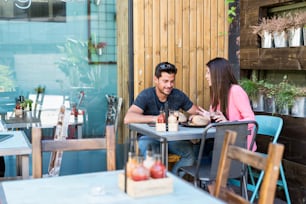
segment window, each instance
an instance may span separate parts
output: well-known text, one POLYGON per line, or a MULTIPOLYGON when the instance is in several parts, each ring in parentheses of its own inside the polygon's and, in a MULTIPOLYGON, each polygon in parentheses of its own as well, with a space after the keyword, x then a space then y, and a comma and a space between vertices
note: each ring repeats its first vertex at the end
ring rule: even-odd
POLYGON ((0 20, 15 20, 32 21, 55 22, 66 22, 66 2, 62 0, 0 0, 0 20))

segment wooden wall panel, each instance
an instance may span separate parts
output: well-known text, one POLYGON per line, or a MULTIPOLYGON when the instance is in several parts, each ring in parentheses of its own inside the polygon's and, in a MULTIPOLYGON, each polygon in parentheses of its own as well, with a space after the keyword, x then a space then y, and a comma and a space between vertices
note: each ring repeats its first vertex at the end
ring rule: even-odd
POLYGON ((175 63, 175 51, 174 53, 175 47, 175 10, 175 4, 176 0, 168 0, 168 28, 167 32, 168 40, 167 50, 168 58, 166 59, 167 61, 175 63))
POLYGON ((196 49, 196 71, 197 75, 202 76, 202 79, 196 80, 196 95, 197 97, 195 101, 198 104, 203 104, 200 106, 204 106, 203 96, 204 94, 204 75, 205 71, 204 54, 204 2, 201 0, 197 0, 197 5, 196 10, 197 8, 196 15, 197 19, 196 26, 196 33, 203 33, 203 35, 196 35, 197 44, 196 49))
MULTIPOLYGON (((153 20, 152 18, 153 24, 153 30, 155 34, 155 36, 153 33, 153 69, 152 73, 154 71, 155 67, 161 60, 160 41, 160 34, 159 36, 160 30, 160 9, 159 11, 160 4, 160 0, 153 0, 153 20)), ((151 84, 152 86, 153 84, 153 79, 151 84)))
POLYGON ((152 62, 153 58, 153 23, 152 25, 153 19, 153 0, 145 0, 145 11, 144 9, 145 15, 145 22, 144 26, 145 26, 144 38, 145 38, 144 42, 145 50, 145 54, 144 65, 142 65, 144 69, 144 86, 147 87, 152 86, 152 80, 153 82, 152 74, 153 66, 152 62))
POLYGON ((183 61, 183 27, 182 23, 183 15, 183 0, 176 0, 175 3, 175 36, 174 34, 175 41, 175 45, 174 52, 175 60, 174 62, 178 69, 179 70, 176 77, 176 83, 175 83, 177 87, 182 87, 183 85, 183 75, 182 71, 183 61))
POLYGON ((197 25, 197 14, 196 10, 197 6, 197 1, 195 0, 190 0, 190 25, 189 29, 190 37, 190 49, 189 56, 190 60, 189 64, 189 68, 188 72, 190 73, 189 82, 189 95, 190 99, 196 103, 197 95, 196 90, 197 92, 197 80, 193 80, 198 78, 197 77, 197 49, 196 51, 197 43, 197 35, 198 35, 196 31, 197 25))
POLYGON ((133 17, 136 23, 133 28, 134 30, 133 35, 134 33, 134 85, 135 93, 139 93, 139 90, 143 90, 145 87, 145 83, 144 72, 146 71, 145 66, 145 45, 144 41, 146 36, 144 35, 145 33, 145 22, 148 22, 148 18, 146 21, 144 13, 145 9, 144 5, 145 1, 141 0, 134 0, 133 11, 133 17))
POLYGON ((134 91, 135 97, 145 88, 153 85, 153 75, 156 64, 162 61, 168 61, 175 64, 178 68, 176 87, 183 90, 197 104, 207 108, 209 104, 209 90, 205 78, 205 63, 216 56, 224 57, 228 57, 228 39, 227 6, 224 0, 134 0, 134 59, 135 63, 134 70, 134 76, 135 82, 134 91))
POLYGON ((183 57, 182 62, 183 62, 182 66, 182 70, 178 70, 181 72, 182 72, 183 77, 182 78, 182 83, 183 81, 182 87, 176 87, 182 89, 185 93, 189 94, 189 81, 190 75, 189 68, 190 58, 189 60, 190 54, 189 56, 190 50, 190 32, 189 28, 190 24, 190 16, 189 12, 190 8, 190 2, 184 0, 183 3, 183 17, 182 21, 183 33, 183 57))

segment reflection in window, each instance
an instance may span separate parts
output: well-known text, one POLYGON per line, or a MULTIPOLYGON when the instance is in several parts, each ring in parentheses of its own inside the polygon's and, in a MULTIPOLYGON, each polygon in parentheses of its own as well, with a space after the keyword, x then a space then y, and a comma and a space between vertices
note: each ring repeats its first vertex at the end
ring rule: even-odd
POLYGON ((66 2, 62 0, 6 0, 0 0, 0 20, 16 20, 33 21, 56 22, 66 22, 66 2))

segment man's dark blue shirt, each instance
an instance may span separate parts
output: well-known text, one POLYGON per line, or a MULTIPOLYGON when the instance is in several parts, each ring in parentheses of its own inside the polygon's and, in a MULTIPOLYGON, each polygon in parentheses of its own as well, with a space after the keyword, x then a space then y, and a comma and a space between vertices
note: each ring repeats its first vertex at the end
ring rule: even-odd
MULTIPOLYGON (((144 89, 137 97, 134 102, 134 105, 138 106, 140 108, 144 111, 143 115, 157 115, 161 112, 159 111, 165 109, 165 103, 167 102, 160 102, 156 94, 155 87, 149 87, 151 88, 144 89)), ((187 111, 191 108, 193 104, 192 102, 186 94, 176 88, 175 87, 167 98, 168 106, 169 110, 178 110, 183 109, 181 110, 187 111)))

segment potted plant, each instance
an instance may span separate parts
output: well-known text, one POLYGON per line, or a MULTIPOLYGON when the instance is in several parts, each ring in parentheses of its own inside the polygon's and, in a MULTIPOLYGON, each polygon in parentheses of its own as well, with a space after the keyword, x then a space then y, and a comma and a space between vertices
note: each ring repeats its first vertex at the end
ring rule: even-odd
POLYGON ((306 23, 306 12, 298 11, 300 12, 296 12, 293 14, 291 13, 287 14, 289 21, 290 26, 288 29, 288 37, 289 45, 290 47, 294 47, 301 46, 302 44, 302 38, 303 28, 306 23))
POLYGON ((267 112, 275 113, 276 110, 275 105, 276 86, 276 85, 273 84, 265 81, 266 82, 263 82, 264 101, 264 111, 267 112))
POLYGON ((272 46, 272 33, 273 31, 271 25, 271 19, 266 18, 262 18, 259 23, 258 25, 252 26, 251 25, 252 33, 260 36, 261 40, 261 47, 264 48, 271 48, 272 46))
POLYGON ((302 28, 303 27, 302 31, 303 29, 303 41, 305 46, 306 44, 306 12, 303 12, 299 13, 299 19, 300 19, 302 24, 303 24, 302 28))
POLYGON ((101 56, 103 53, 103 48, 105 48, 107 44, 105 43, 107 42, 100 42, 96 44, 95 47, 97 55, 101 56))
POLYGON ((297 88, 293 85, 288 83, 287 75, 285 75, 282 81, 277 86, 275 97, 275 103, 277 111, 282 114, 289 114, 289 109, 291 109, 298 94, 299 93, 297 88))
POLYGON ((253 34, 258 34, 261 38, 261 44, 262 48, 271 48, 272 46, 272 39, 274 39, 274 43, 275 47, 287 47, 288 38, 286 32, 287 34, 287 30, 290 26, 290 21, 288 18, 279 16, 275 16, 271 18, 262 18, 258 26, 251 26, 252 30, 253 30, 253 34))
POLYGON ((291 113, 293 116, 300 117, 305 117, 306 115, 306 89, 304 88, 297 88, 297 93, 291 109, 291 113))
POLYGON ((288 45, 288 39, 287 30, 290 26, 290 19, 285 17, 277 16, 275 16, 271 19, 270 24, 272 31, 273 29, 272 33, 274 41, 274 44, 276 48, 283 47, 287 47, 288 45))
POLYGON ((255 78, 250 79, 244 78, 245 79, 241 79, 240 82, 241 87, 245 90, 249 97, 251 102, 252 107, 254 111, 262 111, 264 110, 263 103, 263 81, 257 81, 257 79, 255 78))

